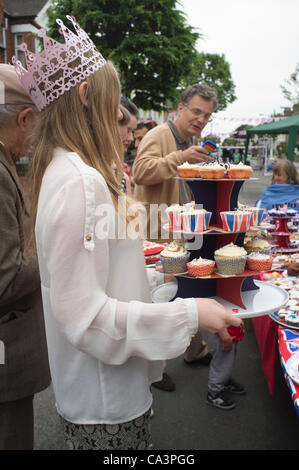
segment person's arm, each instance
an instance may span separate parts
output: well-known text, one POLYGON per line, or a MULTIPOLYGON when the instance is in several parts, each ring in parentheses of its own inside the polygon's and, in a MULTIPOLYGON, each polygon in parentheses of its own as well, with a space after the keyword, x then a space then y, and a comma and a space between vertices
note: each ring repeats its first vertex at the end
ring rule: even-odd
POLYGON ((145 135, 138 148, 138 152, 134 162, 133 168, 134 180, 136 184, 143 185, 154 185, 177 176, 177 167, 185 162, 193 164, 211 160, 207 150, 199 145, 193 145, 184 150, 169 151, 172 140, 175 148, 174 136, 170 136, 170 140, 165 129, 164 133, 151 132, 145 135))
POLYGON ((17 301, 21 298, 37 290, 40 286, 40 279, 38 267, 37 258, 30 258, 25 256, 21 248, 23 241, 20 237, 23 237, 23 230, 20 226, 21 222, 17 219, 21 215, 17 213, 16 204, 16 187, 6 172, 0 171, 0 186, 1 190, 0 195, 1 200, 0 217, 0 306, 5 305, 17 301))
MULTIPOLYGON (((72 345, 82 351, 110 364, 122 364, 130 357, 137 356, 152 360, 167 359, 181 355, 190 343, 191 337, 199 327, 203 330, 216 331, 235 319, 223 308, 213 304, 214 314, 211 310, 211 304, 201 303, 193 299, 178 299, 173 303, 149 304, 136 301, 122 302, 108 296, 106 292, 108 280, 111 275, 109 263, 109 241, 103 237, 94 239, 95 245, 93 252, 83 248, 83 231, 85 219, 85 204, 82 181, 78 176, 67 183, 56 195, 55 201, 48 202, 47 209, 40 214, 38 239, 50 276, 50 302, 56 322, 62 333, 72 345)), ((111 200, 106 184, 97 178, 94 182, 96 189, 96 200, 94 205, 98 208, 102 204, 112 206, 111 200)))

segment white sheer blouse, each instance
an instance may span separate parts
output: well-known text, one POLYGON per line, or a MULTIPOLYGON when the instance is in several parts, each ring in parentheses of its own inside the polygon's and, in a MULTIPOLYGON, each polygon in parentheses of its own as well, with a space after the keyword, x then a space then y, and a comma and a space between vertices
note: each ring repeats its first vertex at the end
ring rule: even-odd
POLYGON ((176 357, 184 352, 198 327, 197 311, 194 299, 180 299, 168 304, 151 304, 150 285, 146 273, 141 240, 115 239, 112 220, 115 220, 115 212, 108 188, 102 176, 94 169, 84 164, 77 154, 57 148, 44 176, 39 199, 36 227, 36 235, 50 364, 57 409, 64 418, 74 423, 85 424, 126 422, 143 414, 151 405, 150 383, 161 378, 165 360, 176 357), (103 218, 103 208, 112 214, 112 218, 103 218), (106 237, 101 233, 106 229, 106 237))

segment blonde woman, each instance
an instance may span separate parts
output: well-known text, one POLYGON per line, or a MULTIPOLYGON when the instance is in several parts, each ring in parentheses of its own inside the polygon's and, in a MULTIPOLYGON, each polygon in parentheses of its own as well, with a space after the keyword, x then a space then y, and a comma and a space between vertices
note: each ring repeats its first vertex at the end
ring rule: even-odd
MULTIPOLYGON (((71 62, 77 77, 81 74, 81 82, 74 80, 69 62, 64 65, 60 50, 63 46, 54 43, 51 55, 59 54, 59 69, 56 76, 51 68, 51 78, 41 69, 39 88, 40 122, 32 165, 32 212, 40 270, 52 382, 58 411, 63 422, 68 446, 75 449, 147 449, 151 442, 149 420, 152 397, 149 384, 162 378, 164 359, 174 358, 184 352, 192 336, 198 329, 215 332, 230 324, 239 325, 240 321, 216 302, 208 299, 180 299, 168 304, 152 304, 145 267, 141 239, 118 239, 118 225, 130 219, 117 217, 127 208, 112 169, 113 161, 121 171, 123 150, 118 128, 120 93, 119 78, 113 65, 101 58, 88 37, 72 17, 67 17, 73 22, 77 35, 68 31, 58 19, 68 48, 69 41, 77 54, 71 62), (61 87, 61 69, 66 73, 61 87), (86 65, 86 57, 92 57, 91 63, 86 65), (53 82, 60 95, 53 91, 53 82), (89 56, 85 51, 90 43, 89 56)), ((32 85, 32 79, 17 62, 17 69, 25 86, 32 85)), ((27 65, 29 74, 40 66, 37 59, 27 65)), ((47 60, 47 52, 53 43, 51 39, 41 65, 47 60)))

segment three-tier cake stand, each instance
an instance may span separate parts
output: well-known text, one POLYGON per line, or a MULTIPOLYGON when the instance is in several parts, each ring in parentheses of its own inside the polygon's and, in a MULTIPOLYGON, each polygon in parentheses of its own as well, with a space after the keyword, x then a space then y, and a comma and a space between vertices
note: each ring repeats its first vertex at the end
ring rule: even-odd
MULTIPOLYGON (((226 307, 233 309, 234 313, 244 319, 272 313, 283 307, 288 302, 288 295, 286 291, 277 286, 271 285, 254 279, 259 273, 245 269, 242 274, 229 276, 218 274, 217 271, 208 277, 192 277, 188 272, 175 274, 177 282, 168 287, 166 283, 153 291, 153 301, 156 302, 181 298, 195 297, 213 298, 226 307)), ((203 232, 181 232, 185 238, 188 251, 190 251, 190 260, 201 257, 214 260, 214 252, 223 246, 232 243, 243 247, 245 232, 227 232, 223 230, 220 212, 225 211, 234 211, 238 206, 238 198, 240 190, 245 180, 228 178, 217 179, 183 178, 187 182, 194 196, 195 204, 212 213, 209 229, 203 232)), ((168 225, 163 227, 167 229, 168 225)))

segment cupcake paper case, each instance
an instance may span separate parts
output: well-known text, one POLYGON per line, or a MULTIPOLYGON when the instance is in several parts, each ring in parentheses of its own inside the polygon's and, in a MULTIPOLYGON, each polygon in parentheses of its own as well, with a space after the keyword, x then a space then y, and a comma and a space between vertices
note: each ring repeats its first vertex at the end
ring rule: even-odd
POLYGON ((219 164, 212 163, 201 166, 200 167, 200 177, 204 179, 220 179, 224 178, 225 174, 225 167, 220 165, 220 164, 219 164))
POLYGON ((184 212, 181 213, 181 220, 182 228, 184 232, 196 232, 200 233, 206 231, 209 226, 212 214, 211 212, 208 212, 203 209, 203 210, 184 212))
POLYGON ((243 273, 245 268, 247 258, 247 254, 245 249, 231 243, 215 251, 214 256, 217 267, 219 274, 228 275, 235 275, 243 273))
POLYGON ((199 258, 200 259, 193 259, 191 262, 187 263, 187 265, 188 273, 192 276, 196 277, 207 276, 211 275, 214 271, 215 263, 216 262, 212 260, 199 258))
POLYGON ((248 211, 252 212, 251 226, 259 226, 262 221, 264 217, 265 213, 265 209, 263 208, 258 208, 252 207, 254 208, 248 208, 248 211))
POLYGON ((215 254, 215 260, 219 274, 228 275, 235 275, 240 274, 244 272, 247 258, 247 256, 232 258, 227 258, 217 257, 215 254))
POLYGON ((182 273, 187 271, 187 263, 189 260, 190 255, 184 247, 177 245, 174 241, 160 253, 160 259, 165 273, 173 274, 177 274, 182 273))
POLYGON ((239 164, 230 164, 227 171, 229 176, 234 179, 249 179, 251 176, 253 172, 252 167, 248 165, 244 165, 241 161, 239 164))
POLYGON ((247 261, 247 265, 250 270, 257 271, 269 271, 272 269, 272 265, 273 259, 271 256, 263 254, 264 253, 252 253, 248 256, 247 261))
POLYGON ((230 232, 245 232, 249 230, 251 222, 252 214, 251 212, 241 211, 227 211, 223 212, 220 212, 220 216, 223 224, 223 229, 230 232))
POLYGON ((181 230, 181 214, 184 208, 179 205, 174 205, 169 207, 166 210, 166 214, 168 218, 169 225, 169 229, 172 230, 181 230))
POLYGON ((187 162, 185 162, 185 163, 177 167, 178 175, 183 178, 195 178, 200 176, 200 173, 199 166, 195 164, 190 164, 187 162))

